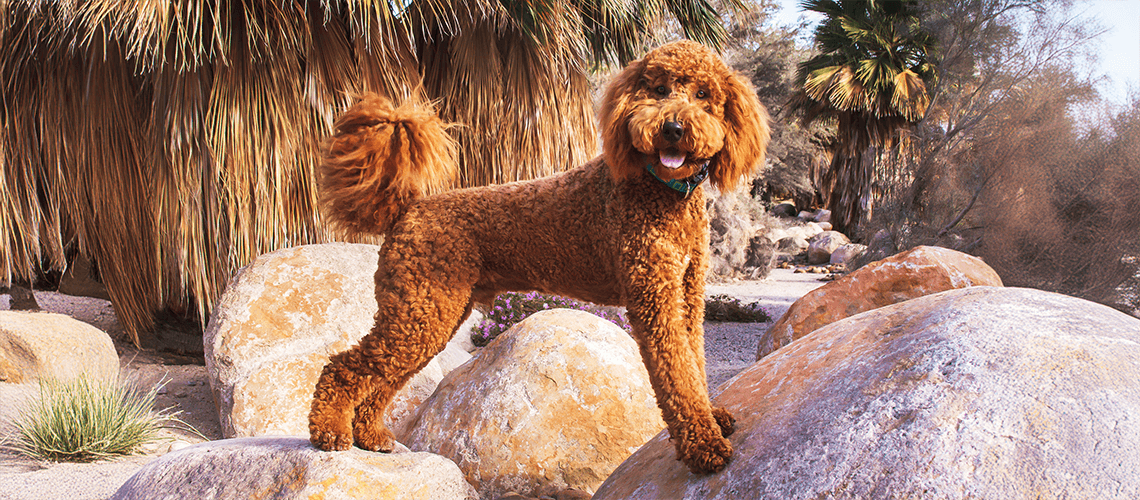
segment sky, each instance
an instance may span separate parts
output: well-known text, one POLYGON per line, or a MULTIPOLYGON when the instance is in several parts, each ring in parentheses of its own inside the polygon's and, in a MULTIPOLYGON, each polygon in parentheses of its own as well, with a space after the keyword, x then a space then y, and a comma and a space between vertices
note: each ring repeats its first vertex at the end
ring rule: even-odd
MULTIPOLYGON (((1093 42, 1100 55, 1098 63, 1092 70, 1095 74, 1105 76, 1104 80, 1100 85, 1100 92, 1111 102, 1118 105, 1128 104, 1130 94, 1140 94, 1140 0, 1077 0, 1074 6, 1074 11, 1095 20, 1107 31, 1093 42)), ((783 8, 776 20, 782 24, 794 24, 804 13, 799 10, 799 0, 778 0, 783 8)), ((809 17, 808 20, 818 20, 818 17, 809 17)))

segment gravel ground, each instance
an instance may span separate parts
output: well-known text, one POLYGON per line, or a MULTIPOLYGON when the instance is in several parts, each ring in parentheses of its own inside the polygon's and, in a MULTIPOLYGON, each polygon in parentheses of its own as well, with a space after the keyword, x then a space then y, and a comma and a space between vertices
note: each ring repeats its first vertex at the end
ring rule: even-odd
MULTIPOLYGON (((0 446, 0 500, 100 500, 108 498, 143 465, 172 449, 222 437, 204 366, 199 363, 186 364, 186 357, 160 354, 150 350, 135 349, 125 337, 109 303, 103 300, 36 291, 37 299, 44 310, 70 315, 106 331, 115 341, 125 373, 145 385, 165 380, 166 384, 158 397, 157 406, 181 412, 180 418, 194 427, 203 437, 179 429, 166 432, 167 441, 151 447, 142 455, 89 464, 49 463, 30 460, 0 446)), ((707 322, 705 326, 707 365, 710 386, 714 395, 720 392, 719 386, 753 363, 758 339, 772 323, 731 323, 707 322)), ((707 286, 708 295, 726 294, 746 302, 758 302, 775 320, 783 315, 795 300, 823 283, 815 274, 794 274, 789 270, 777 269, 765 280, 728 283, 707 286)), ((38 391, 37 386, 0 383, 0 444, 11 432, 10 420, 16 416, 23 401, 38 391)), ((8 296, 0 296, 0 309, 8 309, 8 296)))

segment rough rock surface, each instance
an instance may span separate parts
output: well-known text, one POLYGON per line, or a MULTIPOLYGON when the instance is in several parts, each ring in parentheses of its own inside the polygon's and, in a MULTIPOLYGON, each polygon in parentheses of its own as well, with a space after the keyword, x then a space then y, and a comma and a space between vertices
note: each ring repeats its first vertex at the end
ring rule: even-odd
POLYGON ((845 265, 849 263, 855 258, 865 251, 867 247, 861 244, 850 243, 841 246, 832 252, 829 258, 829 264, 841 264, 845 265))
MULTIPOLYGON (((204 335, 205 359, 224 435, 228 437, 308 433, 307 417, 318 375, 331 355, 349 348, 370 330, 376 310, 373 276, 378 262, 378 246, 371 245, 335 243, 294 247, 263 255, 238 273, 219 302, 204 335)), ((449 346, 447 354, 442 354, 412 379, 390 405, 386 422, 394 426, 432 393, 444 374, 441 358, 453 367, 471 356, 457 347, 449 346)))
POLYGON ((99 379, 113 379, 119 375, 120 362, 111 338, 104 332, 86 323, 61 314, 40 312, 0 311, 0 382, 15 383, 26 383, 49 378, 64 380, 72 379, 84 373, 89 377, 99 379))
POLYGON ((831 254, 842 246, 850 243, 850 240, 842 233, 835 231, 823 231, 811 237, 809 241, 808 254, 808 260, 809 264, 821 264, 829 262, 831 254))
POLYGON ((663 432, 623 463, 597 492, 594 499, 879 498, 1043 498, 1131 499, 1140 497, 1140 363, 1140 320, 1089 301, 1035 290, 991 287, 971 287, 914 299, 835 322, 762 360, 733 379, 715 402, 737 415, 733 458, 724 472, 707 476, 692 476, 673 456, 673 449, 663 432))
POLYGON ((343 452, 321 452, 311 446, 306 436, 244 438, 207 442, 169 453, 143 467, 112 495, 112 500, 255 499, 367 499, 372 500, 405 499, 477 499, 476 493, 452 461, 427 453, 374 453, 354 448, 343 452))
POLYGON ((413 450, 437 453, 455 461, 485 500, 510 492, 538 496, 569 488, 592 492, 620 462, 664 427, 647 375, 634 341, 614 324, 582 311, 559 309, 535 313, 478 351, 473 360, 449 374, 404 429, 394 429, 398 440, 413 450))
POLYGON ((757 351, 757 360, 827 324, 865 311, 946 290, 974 286, 1002 286, 1001 280, 995 271, 980 259, 960 252, 938 247, 921 246, 870 264, 808 293, 795 302, 792 307, 761 336, 757 351))

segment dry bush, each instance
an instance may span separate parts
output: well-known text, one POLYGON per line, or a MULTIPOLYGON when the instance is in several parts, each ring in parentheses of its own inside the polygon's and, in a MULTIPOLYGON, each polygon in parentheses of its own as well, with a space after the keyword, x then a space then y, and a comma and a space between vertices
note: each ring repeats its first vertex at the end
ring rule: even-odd
POLYGON ((748 278, 755 279, 767 277, 774 263, 774 247, 762 236, 769 230, 779 225, 778 221, 767 213, 763 203, 743 191, 712 196, 709 202, 710 230, 710 254, 709 275, 714 279, 748 278))

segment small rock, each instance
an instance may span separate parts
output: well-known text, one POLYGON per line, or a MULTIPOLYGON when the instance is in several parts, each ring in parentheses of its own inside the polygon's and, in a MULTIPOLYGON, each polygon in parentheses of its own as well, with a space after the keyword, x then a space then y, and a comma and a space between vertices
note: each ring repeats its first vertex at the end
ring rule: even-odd
POLYGON ((772 208, 770 213, 775 216, 780 217, 795 217, 798 212, 794 204, 788 203, 781 203, 772 208))
POLYGON ((804 251, 808 249, 809 244, 807 240, 801 237, 793 236, 789 236, 777 241, 777 247, 778 251, 787 253, 796 254, 804 251))
POLYGON ((829 259, 830 264, 834 265, 838 264, 843 265, 849 263, 856 257, 866 250, 867 246, 859 244, 850 243, 841 246, 832 252, 829 259))
POLYGON ((823 231, 816 235, 809 241, 808 254, 808 260, 809 264, 821 264, 828 263, 832 253, 842 246, 850 243, 849 239, 841 233, 834 231, 823 231))

